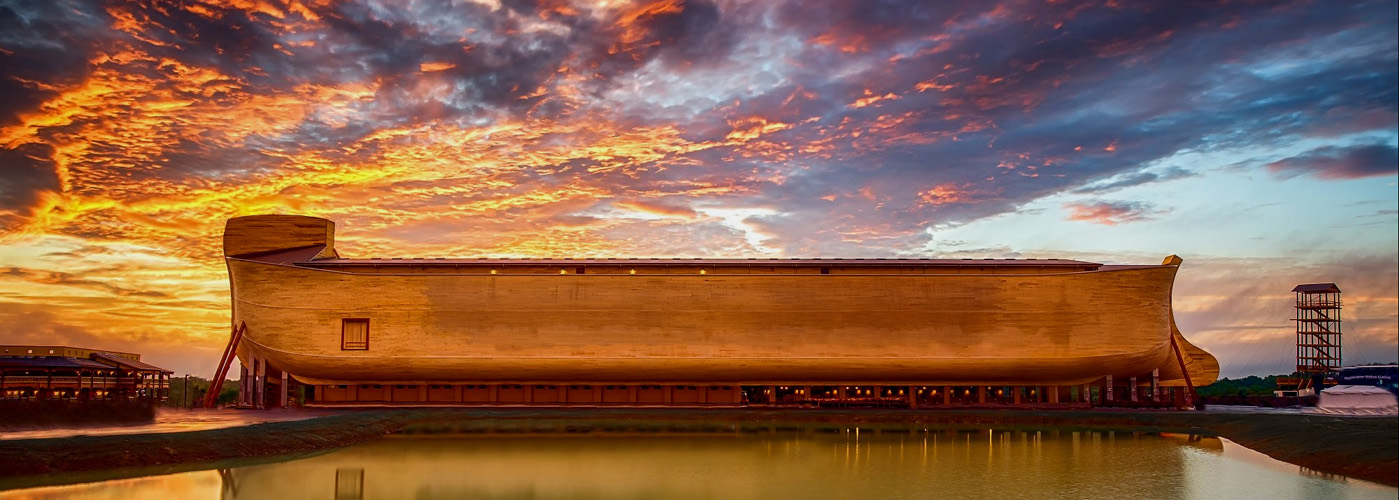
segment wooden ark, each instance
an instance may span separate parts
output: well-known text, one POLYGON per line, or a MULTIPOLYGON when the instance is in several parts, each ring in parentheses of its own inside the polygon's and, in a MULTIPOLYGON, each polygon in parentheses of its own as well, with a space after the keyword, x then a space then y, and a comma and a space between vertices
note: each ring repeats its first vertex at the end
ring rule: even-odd
POLYGON ((266 215, 229 219, 223 238, 233 299, 233 324, 243 332, 235 350, 251 380, 249 405, 281 404, 290 384, 310 385, 309 404, 877 404, 888 399, 919 406, 948 404, 959 387, 982 405, 1013 391, 1015 403, 1063 404, 1126 401, 1178 403, 1186 396, 1178 387, 1212 382, 1219 372, 1215 358, 1182 338, 1172 318, 1171 289, 1181 260, 1173 256, 1160 265, 1115 266, 1071 260, 865 259, 345 259, 335 251, 333 222, 304 216, 266 215), (266 397, 268 382, 281 385, 281 399, 266 397))

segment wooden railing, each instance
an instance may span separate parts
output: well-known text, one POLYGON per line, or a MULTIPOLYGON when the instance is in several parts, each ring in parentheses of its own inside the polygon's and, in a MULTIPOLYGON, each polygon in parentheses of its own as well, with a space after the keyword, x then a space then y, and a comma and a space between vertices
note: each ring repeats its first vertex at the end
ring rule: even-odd
POLYGON ((168 387, 168 382, 130 377, 86 377, 64 376, 55 377, 33 376, 7 376, 0 380, 0 386, 13 388, 23 386, 43 388, 50 385, 55 386, 104 387, 123 386, 145 386, 163 388, 168 387))

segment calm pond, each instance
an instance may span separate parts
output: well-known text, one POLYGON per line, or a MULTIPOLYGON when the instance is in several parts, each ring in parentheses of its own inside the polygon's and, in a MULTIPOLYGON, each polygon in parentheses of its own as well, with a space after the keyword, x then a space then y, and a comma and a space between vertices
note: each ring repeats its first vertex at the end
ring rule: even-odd
POLYGON ((1358 480, 1322 475, 1279 462, 1225 440, 1174 435, 1048 431, 945 431, 886 433, 850 429, 832 432, 682 434, 636 433, 436 435, 393 436, 308 458, 255 466, 0 492, 0 500, 33 499, 366 499, 871 499, 995 498, 1094 499, 1395 499, 1397 489, 1358 480))

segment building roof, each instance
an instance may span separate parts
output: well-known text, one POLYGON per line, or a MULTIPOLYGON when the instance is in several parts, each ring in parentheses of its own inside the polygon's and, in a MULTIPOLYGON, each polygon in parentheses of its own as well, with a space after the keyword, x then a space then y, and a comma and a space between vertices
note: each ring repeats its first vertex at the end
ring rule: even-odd
POLYGON ((174 373, 171 371, 152 365, 143 362, 121 357, 112 356, 100 353, 93 353, 93 357, 96 359, 109 362, 128 369, 139 371, 154 371, 166 373, 174 373))
POLYGON ((112 350, 83 348, 64 345, 54 345, 4 344, 0 347, 0 356, 29 356, 86 357, 89 353, 100 352, 112 355, 139 359, 139 354, 112 350))
POLYGON ((1340 293, 1341 291, 1335 283, 1318 283, 1314 284, 1299 284, 1291 291, 1301 293, 1340 293))
POLYGON ((87 359, 67 357, 47 356, 40 357, 0 357, 0 367, 11 369, 111 369, 114 367, 87 359))
POLYGON ((313 267, 358 266, 468 266, 475 265, 508 266, 699 266, 726 267, 761 266, 805 267, 816 266, 841 266, 864 267, 874 266, 921 267, 1048 267, 1093 268, 1101 267, 1100 263, 1061 259, 920 259, 802 258, 777 259, 765 258, 731 259, 685 258, 396 258, 344 259, 338 258, 297 262, 298 265, 313 267))

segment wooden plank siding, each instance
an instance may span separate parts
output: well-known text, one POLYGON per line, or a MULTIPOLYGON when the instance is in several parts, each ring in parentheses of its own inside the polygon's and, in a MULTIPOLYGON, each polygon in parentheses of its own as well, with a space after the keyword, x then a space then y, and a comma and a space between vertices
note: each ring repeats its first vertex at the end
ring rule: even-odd
MULTIPOLYGON (((1072 261, 1021 262, 1000 265, 993 261, 870 262, 839 266, 830 260, 791 263, 726 261, 725 266, 699 261, 593 260, 502 263, 488 260, 375 264, 336 258, 297 263, 271 262, 228 254, 236 323, 248 325, 239 359, 264 359, 303 383, 318 385, 323 400, 501 403, 690 404, 739 403, 738 385, 1079 386, 1111 375, 1123 380, 1159 372, 1162 386, 1182 385, 1184 376, 1170 346, 1173 339, 1187 356, 1186 368, 1197 386, 1214 380, 1219 369, 1214 357, 1185 341, 1173 324, 1170 293, 1178 265, 1108 266, 1072 261), (368 319, 368 350, 343 350, 344 319, 368 319), (415 387, 398 396, 396 385, 415 387)), ((317 223, 297 219, 294 229, 274 238, 253 230, 272 231, 278 220, 258 219, 253 226, 230 221, 226 242, 239 250, 322 241, 333 246, 333 236, 308 236, 317 223)))

